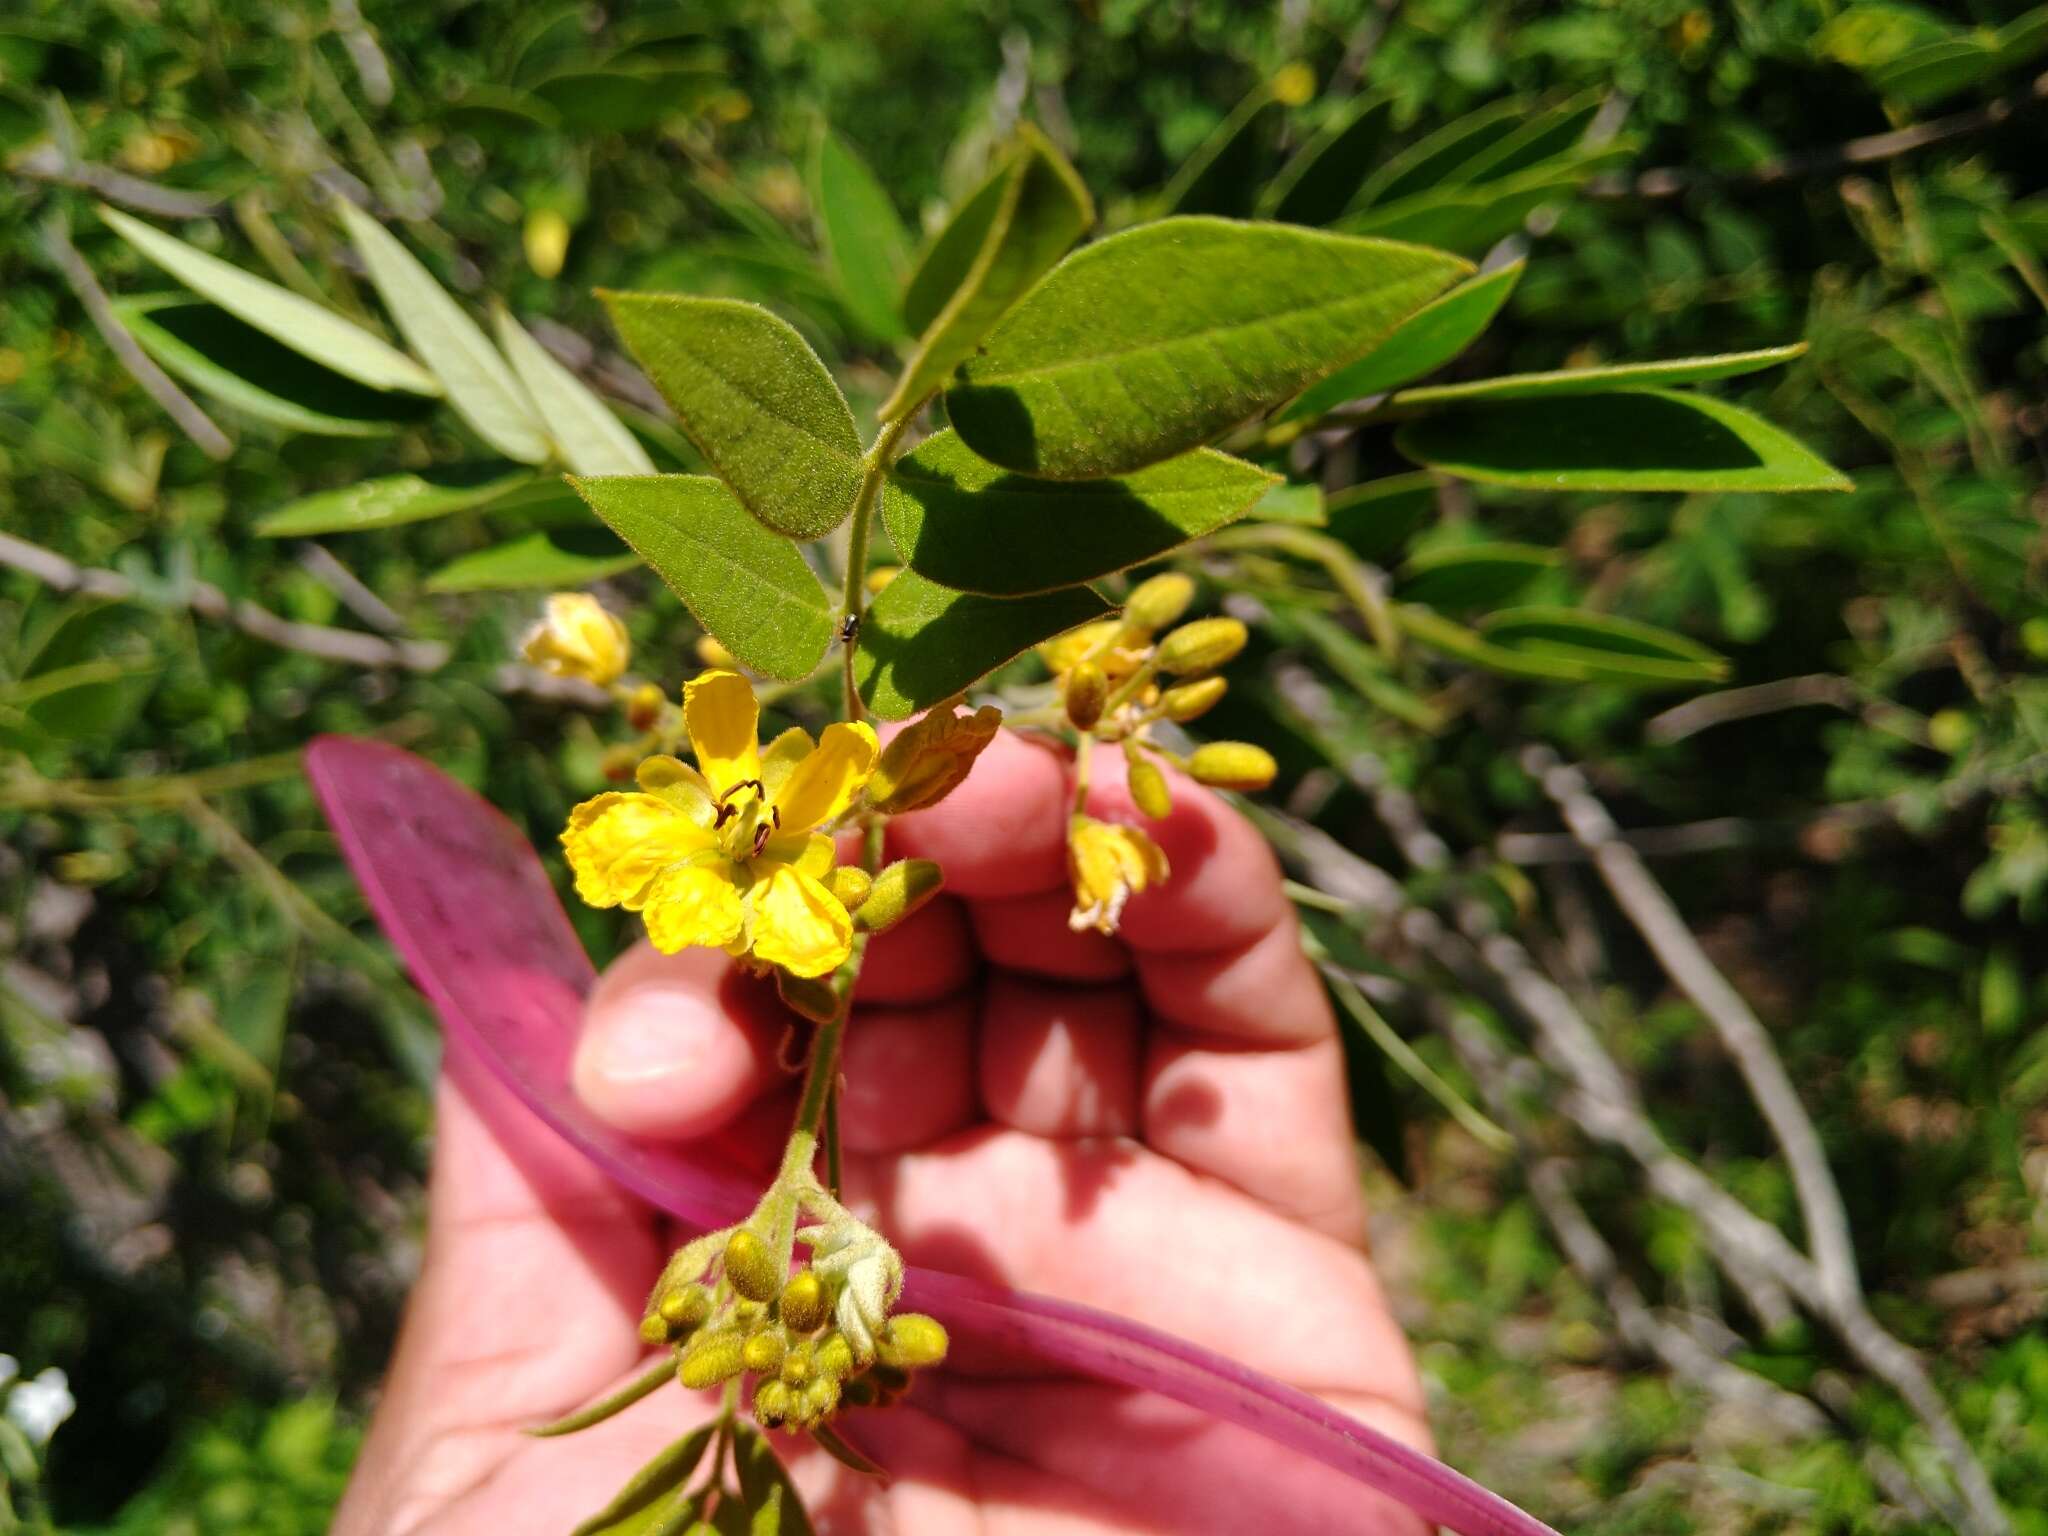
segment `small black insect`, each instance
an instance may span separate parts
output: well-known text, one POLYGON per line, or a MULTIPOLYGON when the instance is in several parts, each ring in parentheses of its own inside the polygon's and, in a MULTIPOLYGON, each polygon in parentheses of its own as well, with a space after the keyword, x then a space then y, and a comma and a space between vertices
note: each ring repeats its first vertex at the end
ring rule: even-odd
POLYGON ((849 614, 843 618, 839 628, 838 637, 840 643, 850 645, 856 640, 860 629, 861 620, 859 615, 849 614))

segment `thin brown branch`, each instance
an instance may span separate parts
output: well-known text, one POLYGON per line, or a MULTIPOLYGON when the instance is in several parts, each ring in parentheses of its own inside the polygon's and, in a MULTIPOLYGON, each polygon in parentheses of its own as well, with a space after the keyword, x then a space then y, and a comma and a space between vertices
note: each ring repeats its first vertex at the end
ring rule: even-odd
POLYGON ((8 162, 9 171, 43 182, 74 187, 91 192, 106 201, 161 218, 187 220, 217 216, 224 206, 221 199, 159 186, 152 182, 108 167, 69 157, 61 144, 51 140, 8 162))
POLYGON ((226 459, 233 451, 233 443, 211 418, 153 361, 120 322, 110 300, 71 241, 63 217, 53 214, 42 226, 42 248, 85 309, 90 319, 126 370, 202 451, 215 460, 226 459))

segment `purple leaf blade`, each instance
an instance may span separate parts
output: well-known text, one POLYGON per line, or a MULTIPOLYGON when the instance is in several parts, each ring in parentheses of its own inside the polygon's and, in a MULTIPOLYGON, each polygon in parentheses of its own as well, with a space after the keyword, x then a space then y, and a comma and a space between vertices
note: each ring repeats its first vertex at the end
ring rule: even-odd
MULTIPOLYGON (((540 1119, 620 1184, 697 1228, 725 1225, 750 1210, 756 1193, 742 1176, 676 1148, 631 1141, 588 1114, 570 1088, 570 1060, 594 972, 528 839, 495 808, 421 759, 381 743, 323 736, 307 751, 307 773, 377 918, 450 1033, 498 1075, 540 1119)), ((906 1297, 965 1339, 1022 1350, 1081 1374, 1154 1394, 1250 1433, 1230 1442, 1247 1460, 1258 1443, 1295 1452, 1464 1536, 1558 1536, 1552 1529, 1435 1460, 1343 1414, 1310 1394, 1153 1329, 1083 1306, 913 1266, 906 1297)), ((1372 1512, 1361 1504, 1353 1518, 1333 1526, 1327 1483, 1254 1475, 1267 1507, 1290 1496, 1318 1507, 1299 1528, 1368 1530, 1372 1512)))

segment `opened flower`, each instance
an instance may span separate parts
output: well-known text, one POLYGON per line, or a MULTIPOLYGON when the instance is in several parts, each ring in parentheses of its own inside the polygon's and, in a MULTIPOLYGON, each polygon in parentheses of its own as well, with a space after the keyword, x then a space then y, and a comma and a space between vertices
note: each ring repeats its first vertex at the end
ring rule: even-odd
POLYGON ((580 896, 593 905, 642 912, 650 940, 665 953, 704 945, 809 979, 833 973, 850 953, 854 926, 847 908, 826 882, 836 861, 832 839, 824 832, 858 797, 876 765, 879 741, 865 723, 834 723, 814 742, 802 728, 791 728, 764 748, 758 743, 758 704, 749 682, 732 671, 705 672, 685 686, 684 717, 696 767, 667 756, 650 757, 640 768, 641 792, 604 793, 574 809, 562 839, 580 896))
POLYGON ((1071 880, 1076 900, 1068 922, 1075 931, 1093 929, 1106 934, 1115 934, 1130 896, 1165 881, 1169 872, 1166 856, 1153 839, 1136 827, 1103 822, 1087 815, 1076 815, 1071 824, 1068 847, 1071 880))

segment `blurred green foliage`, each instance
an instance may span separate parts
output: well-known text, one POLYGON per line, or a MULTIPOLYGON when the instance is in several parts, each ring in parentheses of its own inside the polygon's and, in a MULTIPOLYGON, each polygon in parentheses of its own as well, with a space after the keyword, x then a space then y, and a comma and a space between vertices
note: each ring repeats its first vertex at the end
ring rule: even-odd
MULTIPOLYGON (((1389 154, 1495 104, 1603 95, 1622 149, 1520 234, 1530 265, 1499 319, 1448 378, 1809 342, 1795 365, 1722 386, 1854 476, 1846 496, 1571 496, 1397 487, 1354 518, 1331 496, 1328 532, 1365 560, 1420 575, 1465 546, 1504 546, 1475 605, 1569 603, 1676 631, 1727 658, 1736 688, 1823 680, 1705 703, 1613 684, 1529 685, 1425 655, 1391 665, 1348 625, 1317 567, 1281 549, 1200 564, 1219 596, 1258 603, 1264 685, 1237 691, 1215 726, 1273 747, 1297 809, 1384 865, 1400 865, 1352 774, 1362 753, 1386 765, 1466 858, 1459 878, 1503 913, 1572 932, 1582 995, 1667 1133, 1773 1221, 1797 1223, 1786 1171, 1723 1061, 1577 865, 1514 857, 1556 830, 1513 745, 1541 739, 1588 766, 1624 826, 1711 828, 1658 868, 1709 951, 1758 1008, 1820 1125, 1882 1320, 1928 1356, 2023 1533, 2048 1531, 2048 1348, 2039 1336, 2048 1202, 2048 981, 2037 937, 2048 894, 2048 575, 2041 538, 2048 443, 2048 175, 2039 152, 2042 12, 1999 0, 1922 6, 1806 0, 1317 0, 1255 8, 1218 0, 516 5, 497 0, 280 8, 223 0, 32 0, 0 21, 0 532, 127 581, 119 602, 0 570, 0 1321, 0 1350, 68 1369, 81 1406, 52 1444, 44 1488, 66 1529, 320 1530, 416 1259, 432 1027, 376 940, 289 756, 319 730, 378 732, 425 753, 539 829, 599 781, 603 723, 498 682, 531 597, 429 588, 449 563, 507 542, 568 539, 547 499, 324 541, 255 538, 257 521, 303 495, 457 457, 461 435, 445 416, 378 438, 291 436, 220 410, 238 445, 218 464, 182 435, 124 373, 51 258, 53 220, 115 295, 168 286, 95 219, 95 194, 155 196, 143 217, 376 324, 322 204, 339 187, 374 199, 448 286, 595 343, 598 382, 617 366, 593 287, 668 288, 762 299, 804 328, 867 411, 886 384, 867 323, 821 262, 803 174, 821 118, 858 146, 914 231, 967 189, 1008 122, 1029 116, 1069 150, 1113 227, 1186 196, 1245 197, 1369 90, 1385 92, 1389 154), (203 583, 295 622, 375 630, 355 582, 450 661, 433 671, 368 670, 273 645, 193 610, 203 583), (1296 61, 1319 94, 1220 145, 1238 107, 1296 61), (1175 179, 1184 162, 1219 148, 1230 174, 1175 179)), ((1482 1479, 1577 1532, 1889 1530, 1859 1446, 1874 1442, 1909 1465, 1932 1452, 1887 1393, 1858 1383, 1811 1442, 1741 1434, 1688 1389, 1641 1370, 1534 1212, 1516 1165, 1485 1154, 1371 1052, 1358 1071, 1362 1128, 1400 1181, 1394 1251, 1448 1452, 1482 1479)), ((1690 1221, 1614 1172, 1580 1194, 1655 1305, 1736 1314, 1690 1221)), ((1803 1326, 1766 1331, 1745 1364, 1800 1391, 1844 1369, 1839 1347, 1803 1326)), ((643 574, 625 578, 643 660, 668 685, 689 671, 675 601, 643 574)), ((1347 486, 1408 470, 1380 441, 1336 437, 1292 449, 1297 481, 1347 486)), ((629 400, 628 418, 672 465, 688 447, 629 400)), ((1423 1059, 1470 1092, 1443 1041, 1416 1026, 1423 1059)), ((600 959, 622 930, 576 909, 600 959)))

